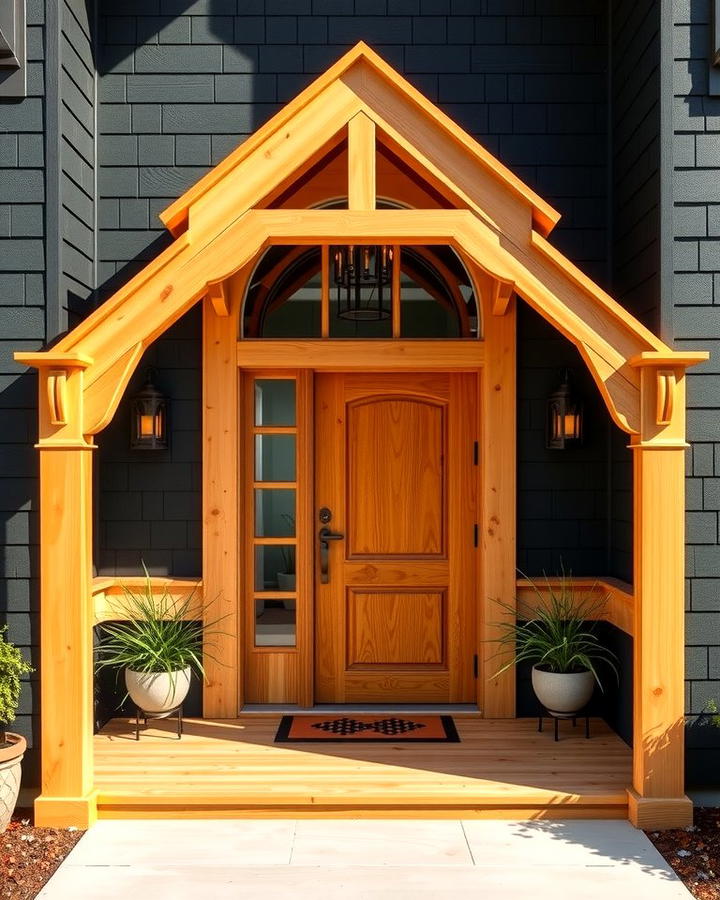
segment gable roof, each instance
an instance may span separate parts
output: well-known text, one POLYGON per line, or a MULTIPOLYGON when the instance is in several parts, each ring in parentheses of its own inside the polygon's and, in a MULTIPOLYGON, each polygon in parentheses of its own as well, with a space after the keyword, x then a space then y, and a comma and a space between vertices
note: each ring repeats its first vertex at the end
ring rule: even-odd
POLYGON ((462 129, 448 116, 405 79, 364 42, 360 41, 252 135, 162 212, 160 218, 168 229, 176 236, 187 229, 189 209, 197 199, 205 194, 248 158, 254 150, 263 145, 299 112, 334 83, 340 81, 354 68, 376 72, 392 89, 400 101, 417 107, 466 152, 471 160, 488 172, 510 191, 522 198, 531 206, 533 225, 543 236, 549 234, 561 217, 555 209, 462 129))
MULTIPOLYGON (((96 433, 107 425, 145 348, 215 285, 251 263, 265 246, 274 243, 444 243, 455 247, 475 273, 484 272, 507 299, 513 290, 576 345, 592 374, 615 422, 629 433, 641 431, 640 369, 648 365, 681 368, 705 358, 703 354, 676 354, 549 243, 545 237, 560 217, 556 211, 364 44, 360 43, 163 212, 162 219, 176 238, 171 245, 51 349, 37 354, 17 353, 15 359, 33 366, 77 371, 82 404, 80 436, 96 433), (347 137, 349 168, 359 163, 368 202, 362 209, 269 209, 265 198, 322 160, 347 137), (381 142, 450 201, 450 209, 375 210, 376 142, 381 142)), ((488 307, 499 315, 506 305, 497 296, 488 307)))

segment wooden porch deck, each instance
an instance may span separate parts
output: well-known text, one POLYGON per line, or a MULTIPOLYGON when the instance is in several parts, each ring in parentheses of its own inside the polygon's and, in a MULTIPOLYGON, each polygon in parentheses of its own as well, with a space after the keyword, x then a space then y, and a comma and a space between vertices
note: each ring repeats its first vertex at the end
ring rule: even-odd
POLYGON ((441 744, 273 744, 280 717, 270 714, 244 716, 231 720, 186 720, 184 738, 176 741, 174 721, 155 721, 134 740, 134 721, 114 718, 94 739, 98 815, 102 818, 175 817, 326 817, 607 818, 626 818, 628 807, 626 790, 631 782, 631 750, 601 719, 591 721, 591 741, 584 740, 584 728, 561 722, 561 740, 555 744, 549 724, 541 735, 535 719, 491 720, 470 714, 453 715, 462 742, 441 744))

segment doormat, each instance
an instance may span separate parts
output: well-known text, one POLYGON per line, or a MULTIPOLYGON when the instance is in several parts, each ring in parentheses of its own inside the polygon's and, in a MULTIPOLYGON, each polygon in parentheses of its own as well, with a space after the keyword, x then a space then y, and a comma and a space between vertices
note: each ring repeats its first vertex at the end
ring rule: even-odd
POLYGON ((361 742, 365 743, 390 742, 461 742, 452 717, 447 715, 391 716, 364 715, 348 716, 289 715, 282 717, 274 742, 361 742))

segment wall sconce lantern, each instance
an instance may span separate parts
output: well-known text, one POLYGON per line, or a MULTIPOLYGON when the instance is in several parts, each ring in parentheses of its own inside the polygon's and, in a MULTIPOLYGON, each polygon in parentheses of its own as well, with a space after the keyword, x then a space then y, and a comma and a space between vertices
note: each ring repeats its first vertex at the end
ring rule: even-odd
POLYGON ((556 390, 549 397, 547 403, 547 425, 546 448, 551 449, 562 449, 581 445, 583 436, 583 413, 582 402, 573 396, 570 385, 569 372, 565 369, 562 382, 556 390))
POLYGON ((386 246, 348 246, 333 248, 333 278, 337 293, 337 315, 341 318, 353 321, 378 321, 388 319, 391 315, 392 249, 386 246))
POLYGON ((167 423, 169 400, 155 386, 153 382, 153 370, 148 368, 144 387, 132 398, 131 407, 131 432, 130 447, 134 450, 157 450, 168 449, 168 434, 167 423))

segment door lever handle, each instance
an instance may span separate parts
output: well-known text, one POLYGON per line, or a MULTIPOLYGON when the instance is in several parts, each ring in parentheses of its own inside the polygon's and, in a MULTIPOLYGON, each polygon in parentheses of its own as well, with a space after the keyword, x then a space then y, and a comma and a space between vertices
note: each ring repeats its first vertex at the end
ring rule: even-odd
POLYGON ((343 540, 345 536, 341 533, 337 532, 332 532, 328 527, 324 527, 319 530, 318 535, 320 543, 320 581, 324 584, 329 583, 329 542, 343 540))

